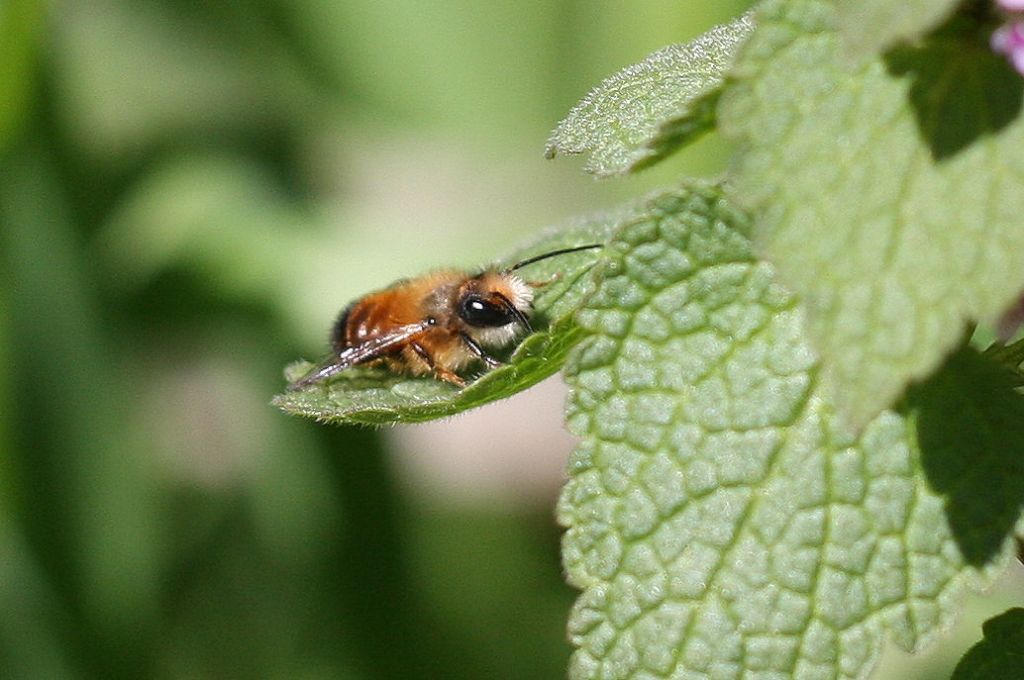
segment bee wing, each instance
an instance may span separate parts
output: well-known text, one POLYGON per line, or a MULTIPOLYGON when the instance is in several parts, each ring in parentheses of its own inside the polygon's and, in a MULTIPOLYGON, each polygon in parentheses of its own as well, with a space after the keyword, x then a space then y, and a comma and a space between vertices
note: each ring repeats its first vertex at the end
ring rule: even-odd
POLYGON ((399 326, 383 334, 367 337, 357 344, 346 348, 337 354, 333 359, 335 363, 342 364, 341 368, 346 368, 378 357, 404 344, 429 329, 433 324, 427 321, 422 321, 417 323, 399 326))
POLYGON ((290 384, 287 389, 294 391, 327 378, 345 369, 379 357, 403 345, 430 328, 432 324, 426 321, 395 327, 386 333, 365 338, 360 342, 330 356, 304 377, 290 384))

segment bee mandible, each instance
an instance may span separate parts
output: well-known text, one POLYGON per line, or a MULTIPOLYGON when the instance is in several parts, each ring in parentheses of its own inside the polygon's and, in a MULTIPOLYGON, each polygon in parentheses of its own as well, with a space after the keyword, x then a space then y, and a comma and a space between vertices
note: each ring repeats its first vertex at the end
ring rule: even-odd
POLYGON ((305 376, 290 384, 288 389, 294 391, 322 381, 348 368, 359 365, 383 365, 393 372, 415 376, 430 375, 462 388, 466 383, 459 373, 476 361, 491 369, 502 364, 487 351, 507 346, 520 335, 533 333, 530 318, 535 288, 545 284, 528 282, 515 272, 521 268, 551 257, 604 247, 600 244, 589 244, 552 251, 523 260, 505 269, 489 268, 473 275, 457 270, 436 271, 417 278, 399 281, 387 288, 370 294, 352 303, 339 315, 331 334, 331 354, 305 376))

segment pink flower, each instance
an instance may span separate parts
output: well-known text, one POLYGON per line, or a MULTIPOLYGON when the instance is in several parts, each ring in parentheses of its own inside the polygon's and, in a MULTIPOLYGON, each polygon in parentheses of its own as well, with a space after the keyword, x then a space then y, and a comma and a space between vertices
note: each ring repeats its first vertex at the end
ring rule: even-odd
MULTIPOLYGON (((1024 75, 1024 21, 1015 21, 1002 26, 992 34, 990 43, 994 52, 1006 55, 1010 62, 1018 72, 1024 75)), ((1024 9, 1024 0, 1001 0, 1001 4, 1010 4, 1017 3, 1024 9)))
POLYGON ((1024 11, 1024 0, 997 0, 997 5, 1004 10, 1009 12, 1024 11))

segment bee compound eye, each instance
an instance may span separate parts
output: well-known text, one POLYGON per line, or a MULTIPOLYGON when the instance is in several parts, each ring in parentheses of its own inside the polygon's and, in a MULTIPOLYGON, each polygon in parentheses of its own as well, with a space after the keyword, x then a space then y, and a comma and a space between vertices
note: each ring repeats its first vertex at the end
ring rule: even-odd
POLYGON ((513 322, 514 318, 505 305, 490 301, 477 295, 468 295, 461 301, 458 312, 461 319, 471 326, 480 327, 500 327, 513 322))

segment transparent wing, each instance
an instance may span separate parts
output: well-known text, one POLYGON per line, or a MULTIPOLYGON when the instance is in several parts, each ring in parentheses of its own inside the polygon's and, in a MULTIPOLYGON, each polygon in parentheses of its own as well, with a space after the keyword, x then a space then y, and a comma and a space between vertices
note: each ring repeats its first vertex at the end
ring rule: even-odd
POLYGON ((288 391, 294 391, 323 380, 345 369, 380 357, 391 352, 425 332, 432 326, 428 321, 396 327, 387 333, 365 338, 359 343, 332 354, 306 375, 288 386, 288 391))

